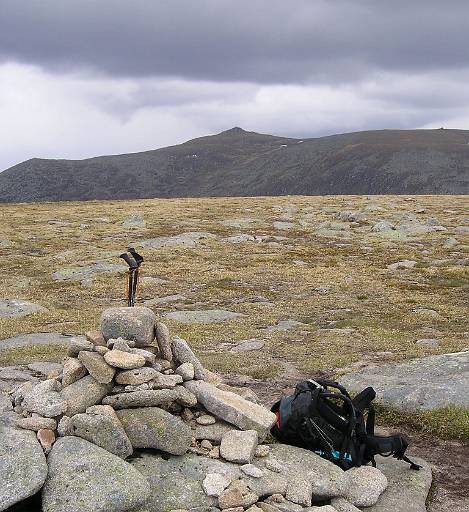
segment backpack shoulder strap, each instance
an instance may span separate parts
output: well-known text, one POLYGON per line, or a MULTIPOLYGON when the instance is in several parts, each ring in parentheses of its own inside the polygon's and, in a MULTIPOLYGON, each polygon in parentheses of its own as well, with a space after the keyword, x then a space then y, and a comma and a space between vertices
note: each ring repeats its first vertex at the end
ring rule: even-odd
POLYGON ((391 436, 383 436, 367 435, 366 440, 366 446, 367 454, 374 463, 374 456, 378 454, 385 457, 390 455, 399 460, 403 460, 407 462, 411 465, 411 469, 418 470, 422 467, 409 459, 405 454, 408 446, 408 442, 404 436, 400 434, 398 434, 391 436))
POLYGON ((371 387, 367 387, 355 396, 352 401, 356 408, 363 412, 365 409, 369 408, 372 402, 376 398, 376 394, 375 390, 371 387))

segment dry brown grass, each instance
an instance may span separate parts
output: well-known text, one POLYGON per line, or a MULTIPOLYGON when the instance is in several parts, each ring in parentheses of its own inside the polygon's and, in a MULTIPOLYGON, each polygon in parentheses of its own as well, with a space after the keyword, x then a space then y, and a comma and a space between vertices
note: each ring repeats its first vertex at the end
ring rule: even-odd
MULTIPOLYGON (((165 283, 140 288, 140 300, 180 293, 188 298, 183 302, 154 308, 157 313, 178 309, 229 309, 246 315, 235 320, 213 325, 185 325, 169 322, 173 332, 187 338, 204 360, 213 368, 226 373, 235 372, 262 378, 278 375, 286 362, 309 374, 321 371, 332 373, 345 371, 360 361, 400 360, 421 355, 461 350, 468 346, 468 267, 454 262, 468 257, 469 234, 454 231, 457 226, 467 225, 469 198, 461 196, 418 196, 411 202, 400 196, 363 197, 353 196, 323 197, 236 198, 126 201, 1 205, 2 219, 0 238, 13 241, 12 247, 1 249, 2 297, 31 300, 48 308, 47 312, 16 319, 0 319, 0 340, 21 332, 48 331, 79 333, 98 326, 100 313, 106 307, 123 303, 124 276, 99 274, 90 289, 73 282, 54 282, 51 276, 57 269, 92 263, 98 260, 119 263, 117 255, 131 242, 190 231, 210 231, 218 238, 201 240, 195 248, 172 247, 142 250, 145 257, 144 275, 165 278, 165 283), (411 237, 408 241, 386 240, 370 232, 369 227, 379 220, 391 219, 420 208, 426 209, 418 218, 436 217, 448 230, 411 237), (352 228, 350 239, 319 237, 314 231, 320 222, 334 219, 334 212, 361 209, 371 204, 379 204, 385 211, 367 212, 368 225, 352 228), (234 355, 219 347, 221 343, 260 337, 266 340, 265 351, 255 354, 234 355), (223 243, 221 238, 240 234, 284 236, 288 239, 273 243, 223 243), (286 332, 268 332, 263 328, 289 318, 306 323, 301 328, 286 332), (127 214, 136 211, 143 213, 147 224, 145 229, 123 229, 122 223, 127 214), (403 259, 416 259, 420 264, 412 270, 388 271, 386 265, 403 259), (286 231, 274 229, 273 222, 290 215, 296 228, 286 231), (224 225, 221 220, 255 218, 249 226, 237 228, 224 225), (415 345, 418 338, 439 338, 440 346, 435 349, 415 345), (411 311, 420 306, 438 311, 438 319, 419 316, 411 311), (271 305, 239 300, 260 295, 269 299, 271 305), (452 249, 443 248, 443 241, 453 235, 460 243, 452 249), (327 329, 334 320, 336 328, 353 328, 351 333, 327 329), (17 288, 18 281, 27 278, 32 281, 28 288, 17 288), (446 265, 435 267, 430 261, 449 259, 446 265), (55 219, 70 224, 51 225, 47 222, 55 219), (100 217, 109 217, 110 223, 95 222, 100 217), (322 287, 330 287, 328 294, 317 291, 322 287), (302 260, 306 265, 296 265, 293 260, 302 260)), ((21 360, 17 353, 10 361, 21 360)))

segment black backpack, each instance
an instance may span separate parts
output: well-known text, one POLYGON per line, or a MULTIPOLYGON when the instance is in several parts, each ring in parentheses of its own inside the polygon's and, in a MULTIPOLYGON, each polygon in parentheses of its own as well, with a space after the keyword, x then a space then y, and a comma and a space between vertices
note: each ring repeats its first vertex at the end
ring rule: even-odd
POLYGON ((369 386, 352 399, 344 387, 336 382, 328 380, 306 380, 297 385, 294 394, 283 398, 274 404, 271 410, 277 415, 277 421, 270 431, 279 442, 308 449, 333 462, 345 470, 370 463, 376 466, 374 455, 391 456, 409 463, 412 469, 417 470, 421 468, 404 455, 409 442, 400 434, 385 437, 374 435, 375 412, 371 404, 377 393, 369 386))

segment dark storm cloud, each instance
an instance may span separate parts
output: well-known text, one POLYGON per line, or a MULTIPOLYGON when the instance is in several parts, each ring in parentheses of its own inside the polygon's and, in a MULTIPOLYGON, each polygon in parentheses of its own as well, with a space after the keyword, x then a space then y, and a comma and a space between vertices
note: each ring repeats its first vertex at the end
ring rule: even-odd
POLYGON ((351 131, 387 128, 469 127, 469 0, 179 0, 0 0, 0 170, 31 157, 76 158, 153 149, 238 126, 254 131, 302 138, 351 131))
POLYGON ((382 70, 418 73, 469 67, 469 1, 404 0, 291 0, 251 0, 247 1, 193 0, 0 0, 0 60, 34 64, 50 71, 61 72, 82 69, 114 76, 140 77, 145 76, 174 76, 190 80, 247 81, 262 83, 343 83, 361 79, 369 73, 382 70))

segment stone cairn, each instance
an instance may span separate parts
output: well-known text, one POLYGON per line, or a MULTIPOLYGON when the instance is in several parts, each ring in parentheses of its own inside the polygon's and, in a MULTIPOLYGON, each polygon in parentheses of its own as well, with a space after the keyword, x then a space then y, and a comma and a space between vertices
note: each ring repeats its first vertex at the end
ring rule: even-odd
POLYGON ((72 339, 62 373, 54 372, 38 383, 25 382, 11 394, 14 410, 22 416, 16 426, 34 432, 47 458, 46 476, 36 486, 35 493, 43 486, 42 505, 44 511, 81 510, 160 510, 156 505, 140 508, 155 492, 131 463, 135 449, 156 449, 170 455, 210 460, 219 465, 207 471, 197 484, 206 501, 198 501, 211 506, 202 510, 234 512, 296 512, 300 510, 354 511, 356 506, 372 506, 387 486, 386 476, 375 468, 360 468, 346 472, 306 450, 278 444, 262 444, 275 420, 275 415, 257 402, 251 390, 224 385, 220 377, 204 368, 185 340, 177 336, 171 337, 166 325, 158 321, 150 309, 143 307, 116 307, 103 311, 100 331, 87 332, 85 337, 72 339), (98 473, 106 466, 114 468, 111 495, 100 477, 86 485, 97 486, 96 492, 76 483, 79 473, 90 467, 96 452, 99 460, 98 473), (125 482, 132 482, 131 489, 119 489, 119 474, 125 482), (71 456, 68 477, 65 461, 71 456), (84 499, 91 508, 80 505, 84 499), (119 505, 112 502, 119 495, 119 505))

